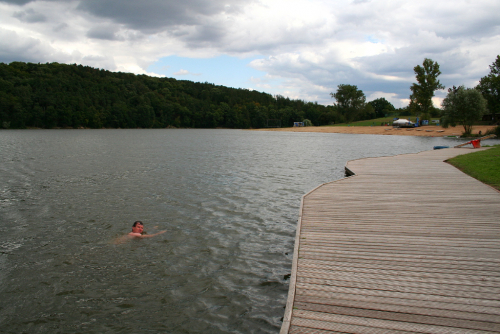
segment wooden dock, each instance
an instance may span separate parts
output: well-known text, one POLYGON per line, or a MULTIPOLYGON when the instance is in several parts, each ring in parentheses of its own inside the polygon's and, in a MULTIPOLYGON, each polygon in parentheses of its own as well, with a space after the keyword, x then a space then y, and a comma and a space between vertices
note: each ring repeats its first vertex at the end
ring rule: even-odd
POLYGON ((443 161, 460 154, 471 153, 471 149, 451 148, 391 157, 373 158, 350 161, 345 168, 357 175, 319 186, 303 197, 297 230, 289 294, 281 333, 333 333, 382 334, 422 333, 459 334, 500 333, 500 192, 466 175, 443 161))

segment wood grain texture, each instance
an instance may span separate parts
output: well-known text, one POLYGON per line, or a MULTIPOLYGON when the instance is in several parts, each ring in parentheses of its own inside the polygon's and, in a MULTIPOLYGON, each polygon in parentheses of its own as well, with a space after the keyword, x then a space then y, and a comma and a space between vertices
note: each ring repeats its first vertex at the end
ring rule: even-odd
POLYGON ((297 232, 289 297, 281 333, 500 333, 500 192, 464 174, 444 161, 460 154, 470 153, 472 149, 452 148, 398 156, 362 159, 348 162, 346 168, 355 175, 320 186, 303 196, 297 232))

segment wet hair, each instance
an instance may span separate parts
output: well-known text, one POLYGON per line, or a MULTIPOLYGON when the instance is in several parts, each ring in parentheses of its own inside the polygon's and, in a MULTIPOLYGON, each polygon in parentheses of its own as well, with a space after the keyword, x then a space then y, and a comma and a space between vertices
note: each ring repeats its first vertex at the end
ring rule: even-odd
POLYGON ((132 227, 136 227, 138 225, 143 225, 142 221, 136 221, 134 222, 132 227))

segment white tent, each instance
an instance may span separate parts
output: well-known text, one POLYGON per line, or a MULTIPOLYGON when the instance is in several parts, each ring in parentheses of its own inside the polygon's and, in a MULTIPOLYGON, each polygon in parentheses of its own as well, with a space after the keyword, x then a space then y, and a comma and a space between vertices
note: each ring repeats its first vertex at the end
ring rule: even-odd
POLYGON ((414 127, 414 123, 410 121, 407 119, 398 119, 393 122, 393 126, 404 127, 414 127))

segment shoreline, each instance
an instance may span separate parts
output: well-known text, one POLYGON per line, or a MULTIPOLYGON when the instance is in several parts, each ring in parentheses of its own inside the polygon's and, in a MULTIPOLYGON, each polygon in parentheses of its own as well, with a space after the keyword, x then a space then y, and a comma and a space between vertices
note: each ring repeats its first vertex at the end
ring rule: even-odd
MULTIPOLYGON (((463 126, 450 127, 446 129, 440 126, 432 125, 415 128, 394 128, 391 126, 319 126, 301 127, 279 128, 275 128, 255 129, 255 131, 276 131, 299 132, 333 133, 354 134, 365 134, 388 135, 422 136, 432 137, 455 136, 461 136, 463 131, 463 126)), ((494 125, 478 125, 473 127, 472 133, 477 135, 480 130, 483 135, 489 130, 497 127, 494 125)))

